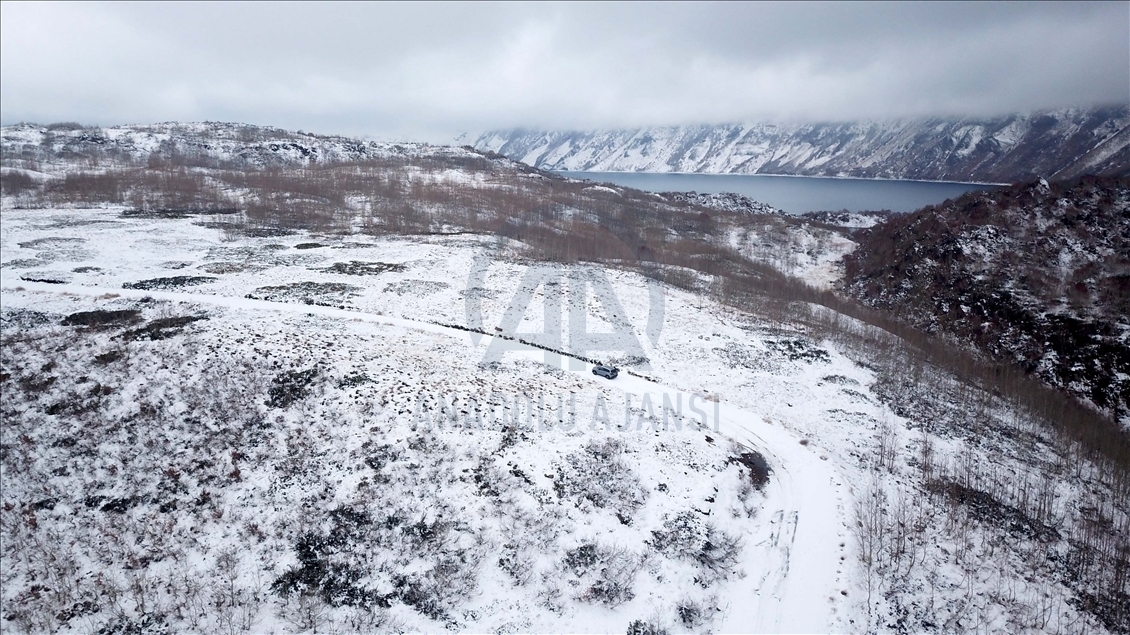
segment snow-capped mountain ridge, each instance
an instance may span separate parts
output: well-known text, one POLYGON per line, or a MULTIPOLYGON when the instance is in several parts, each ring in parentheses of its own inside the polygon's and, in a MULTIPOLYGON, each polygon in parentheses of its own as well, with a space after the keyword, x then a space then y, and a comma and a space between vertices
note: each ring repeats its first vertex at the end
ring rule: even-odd
POLYGON ((815 124, 744 124, 679 126, 582 132, 572 131, 506 130, 483 133, 472 146, 480 150, 496 152, 534 166, 548 170, 764 174, 990 182, 1013 182, 1041 175, 1059 179, 1085 174, 1124 174, 1130 172, 1130 105, 1081 109, 1073 108, 991 118, 932 119, 815 124))

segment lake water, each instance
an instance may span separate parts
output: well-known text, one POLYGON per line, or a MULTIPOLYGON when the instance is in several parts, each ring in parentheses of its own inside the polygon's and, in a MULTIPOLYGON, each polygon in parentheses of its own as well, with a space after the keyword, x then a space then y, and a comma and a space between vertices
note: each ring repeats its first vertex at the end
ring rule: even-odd
POLYGON ((930 204, 936 204, 973 190, 992 190, 999 186, 963 183, 825 178, 761 175, 641 173, 617 172, 560 172, 566 176, 624 186, 652 192, 675 191, 694 191, 706 193, 733 192, 770 205, 794 215, 812 211, 837 211, 845 209, 851 211, 886 210, 908 212, 930 204))

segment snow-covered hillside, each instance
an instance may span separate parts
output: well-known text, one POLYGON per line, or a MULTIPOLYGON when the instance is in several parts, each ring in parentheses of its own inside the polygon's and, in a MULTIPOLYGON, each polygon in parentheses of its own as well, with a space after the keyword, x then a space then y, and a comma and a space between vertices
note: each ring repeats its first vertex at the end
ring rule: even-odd
POLYGON ((268 217, 268 233, 280 221, 289 226, 310 226, 310 215, 324 226, 339 225, 338 231, 352 231, 362 225, 389 224, 389 217, 409 213, 423 218, 415 231, 436 231, 466 218, 445 220, 476 206, 493 215, 508 207, 520 212, 543 206, 528 201, 547 200, 592 220, 591 210, 616 205, 659 217, 659 211, 698 215, 705 211, 726 224, 737 222, 733 232, 717 232, 749 258, 797 276, 821 288, 831 288, 843 270, 837 263, 853 244, 825 228, 812 227, 764 203, 734 193, 671 192, 656 194, 610 185, 595 185, 542 172, 503 157, 487 156, 468 148, 419 144, 387 144, 231 123, 169 123, 101 128, 66 125, 43 126, 24 124, 0 128, 6 204, 17 207, 131 201, 139 214, 250 210, 255 218, 268 217), (446 201, 437 205, 437 190, 446 201), (270 175, 253 180, 249 174, 270 175))
POLYGON ((438 146, 416 143, 384 143, 282 130, 277 128, 216 122, 186 123, 169 122, 160 124, 107 127, 86 127, 70 125, 43 126, 34 124, 23 124, 3 127, 0 132, 5 164, 34 163, 49 171, 53 167, 90 167, 82 162, 129 163, 144 165, 151 160, 175 161, 190 164, 200 163, 235 168, 294 167, 365 161, 384 158, 447 158, 455 160, 480 156, 476 152, 453 146, 438 146))
MULTIPOLYGON (((633 619, 714 630, 840 631, 861 620, 859 580, 841 563, 855 559, 847 525, 851 488, 821 442, 795 430, 828 408, 861 408, 836 382, 810 392, 829 373, 866 386, 868 372, 795 334, 719 311, 707 319, 691 295, 670 294, 661 346, 649 350, 655 379, 624 376, 613 382, 544 365, 541 351, 508 354, 501 366, 479 367, 490 337, 475 346, 467 333, 435 324, 464 322, 466 273, 483 244, 469 239, 344 241, 310 236, 225 242, 222 232, 179 220, 124 219, 116 210, 5 215, 3 253, 44 260, 32 274, 2 269, 6 329, 68 337, 73 346, 36 380, 59 378, 8 412, 5 502, 31 505, 36 524, 11 529, 30 541, 65 531, 74 547, 47 550, 74 563, 70 603, 92 602, 68 619, 45 616, 47 596, 30 597, 37 554, 10 554, 32 568, 8 574, 5 617, 74 630, 114 618, 118 610, 100 598, 107 587, 175 613, 189 591, 130 591, 138 571, 154 580, 208 580, 229 565, 238 602, 227 610, 259 633, 328 621, 340 630, 362 624, 418 630, 623 631, 633 619), (317 578, 303 550, 312 540, 335 541, 314 549, 333 571, 365 571, 347 579, 317 578), (723 371, 719 349, 761 357, 758 371, 723 371), (756 486, 742 455, 764 456, 771 473, 768 485, 756 486), (786 355, 795 343, 821 353, 820 364, 786 355), (387 264, 361 275, 333 265, 362 262, 387 264), (761 391, 738 390, 750 372, 763 377, 761 391), (664 418, 664 397, 680 403, 681 417, 664 418), (792 406, 757 396, 798 392, 792 406), (229 405, 215 392, 222 387, 244 391, 229 405), (126 542, 96 551, 109 530, 126 542), (320 618, 299 603, 324 602, 320 618), (345 309, 312 304, 331 297, 345 309), (77 327, 92 314, 111 317, 77 327)), ((497 323, 524 267, 498 261, 481 290, 486 325, 497 323)), ((647 317, 648 285, 632 273, 612 277, 625 311, 647 317)), ((4 371, 17 376, 47 351, 16 342, 4 371)), ((225 610, 217 611, 170 624, 211 629, 225 610)), ((520 331, 541 330, 541 317, 533 312, 520 331)), ((224 591, 208 587, 205 602, 224 591)))
POLYGON ((1130 169, 1130 106, 1068 109, 984 119, 932 119, 824 124, 763 124, 682 126, 585 132, 571 131, 508 130, 487 132, 478 137, 472 145, 547 170, 769 174, 990 182, 1013 182, 1036 177, 1067 178, 1082 174, 1126 174, 1130 169))
POLYGON ((67 126, 5 128, 0 213, 0 559, 0 623, 17 632, 631 632, 1124 632, 1130 629, 1130 440, 1107 431, 1039 390, 1046 388, 836 295, 858 227, 873 217, 786 217, 737 198, 666 195, 564 178, 471 149, 360 143, 232 124, 171 124, 105 130, 67 126), (622 368, 611 382, 589 372, 596 359, 622 368))
MULTIPOLYGON (((595 331, 626 319, 644 346, 651 370, 606 381, 530 347, 505 354, 502 363, 480 364, 492 339, 447 326, 465 324, 468 292, 480 299, 487 331, 503 317, 528 268, 501 252, 478 287, 469 286, 477 257, 497 240, 474 236, 382 237, 309 234, 245 238, 194 217, 146 216, 108 209, 5 210, 0 232, 3 333, 3 620, 24 631, 224 630, 233 632, 558 631, 860 632, 922 628, 925 621, 956 631, 1041 632, 1044 624, 1102 630, 1102 622, 1075 603, 1072 582, 1035 579, 1028 551, 1049 549, 1042 519, 1014 531, 953 502, 947 482, 988 489, 992 472, 960 467, 974 449, 1024 482, 1037 478, 1033 461, 1055 461, 1051 447, 1037 435, 1021 444, 992 432, 998 424, 1029 429, 989 396, 976 436, 945 405, 957 384, 940 373, 910 408, 899 403, 916 390, 892 385, 889 373, 852 361, 858 353, 810 331, 721 306, 701 295, 666 288, 662 332, 653 344, 645 328, 654 305, 648 282, 636 273, 605 268, 625 316, 585 301, 595 331), (934 517, 952 518, 965 540, 934 517)), ((1092 500, 1090 489, 1066 486, 1050 493, 1046 520, 1070 517, 1092 500)), ((542 331, 545 316, 535 302, 518 332, 542 331)), ((997 510, 1034 514, 985 494, 997 510)))
POLYGON ((861 246, 848 259, 845 290, 869 305, 891 311, 925 330, 949 332, 993 356, 1006 359, 1117 418, 1130 430, 1130 198, 1130 179, 1088 178, 1069 185, 1037 181, 989 193, 969 194, 949 203, 892 218, 886 223, 855 235, 861 246))

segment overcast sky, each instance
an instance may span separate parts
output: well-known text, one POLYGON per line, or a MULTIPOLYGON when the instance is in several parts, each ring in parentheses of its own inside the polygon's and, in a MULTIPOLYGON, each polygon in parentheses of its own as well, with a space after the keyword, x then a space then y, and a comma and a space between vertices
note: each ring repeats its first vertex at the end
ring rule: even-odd
POLYGON ((1053 107, 1130 102, 1130 2, 1094 4, 640 4, 483 5, 457 4, 2 4, 0 20, 0 117, 3 123, 73 121, 105 125, 176 120, 226 120, 386 139, 450 140, 457 132, 522 126, 581 129, 691 123, 839 120, 936 115, 988 115, 1053 107))

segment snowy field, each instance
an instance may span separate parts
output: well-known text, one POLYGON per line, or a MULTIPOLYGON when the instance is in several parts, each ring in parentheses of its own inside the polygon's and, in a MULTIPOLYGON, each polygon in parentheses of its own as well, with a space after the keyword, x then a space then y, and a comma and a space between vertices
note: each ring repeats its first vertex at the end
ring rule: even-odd
MULTIPOLYGON (((464 323, 467 272, 482 243, 473 237, 414 240, 296 236, 234 239, 188 220, 122 218, 120 209, 4 212, 2 285, 5 315, 43 321, 67 343, 50 373, 59 378, 38 400, 47 404, 87 385, 104 385, 107 419, 137 421, 146 403, 157 403, 167 427, 142 431, 61 429, 61 415, 26 412, 4 434, 38 437, 27 460, 75 466, 31 482, 6 477, 5 503, 52 500, 35 511, 38 528, 75 535, 73 554, 80 578, 110 577, 126 588, 131 570, 104 560, 93 542, 99 523, 122 523, 141 534, 158 522, 169 532, 145 569, 159 579, 181 571, 209 576, 218 555, 234 548, 240 571, 236 584, 255 594, 299 566, 293 543, 347 507, 376 523, 392 517, 451 528, 436 560, 401 545, 371 551, 360 587, 391 597, 386 616, 409 629, 618 631, 638 619, 727 631, 853 630, 861 597, 846 522, 851 486, 824 445, 871 434, 871 429, 838 423, 827 411, 852 412, 851 422, 885 416, 869 399, 841 384, 866 386, 869 375, 838 355, 792 334, 668 289, 661 338, 654 348, 643 334, 649 296, 642 278, 614 271, 608 276, 647 349, 653 382, 623 373, 615 382, 546 365, 543 351, 510 352, 493 368, 478 365, 490 341, 433 323, 464 323), (121 337, 130 329, 61 326, 64 316, 94 311, 140 311, 135 326, 180 316, 202 317, 159 339, 121 337), (243 435, 203 451, 213 464, 194 470, 198 444, 246 421, 223 421, 224 413, 261 422, 254 444, 243 435), (216 398, 225 380, 244 390, 232 412, 217 407, 215 422, 190 420, 203 391, 216 398), (310 371, 315 377, 300 399, 285 407, 265 403, 283 373, 310 371), (426 611, 397 595, 398 575, 434 587, 440 607, 426 611), (177 501, 208 499, 209 515, 160 510, 172 470, 179 471, 177 501), (462 593, 445 599, 436 561, 457 555, 462 593), (738 458, 749 450, 762 454, 772 472, 759 490, 738 458), (630 589, 605 598, 595 570, 617 566, 630 589), (702 541, 734 541, 715 563, 703 555, 702 541), (518 409, 516 433, 501 430, 501 403, 518 409), (62 457, 77 436, 94 456, 86 460, 62 457), (133 500, 115 514, 83 500, 133 500), (308 453, 300 476, 286 472, 296 453, 308 453), (664 396, 684 414, 664 423, 664 396), (436 414, 447 404, 462 411, 449 423, 436 414), (568 554, 591 552, 593 562, 575 564, 568 554), (391 457, 374 473, 373 449, 391 457), (679 616, 682 605, 701 607, 701 616, 679 616), (109 352, 120 357, 101 366, 90 361, 109 352), (680 539, 656 544, 665 527, 680 539), (483 411, 481 423, 465 413, 483 411)), ((483 324, 496 324, 524 267, 496 261, 485 279, 483 324)), ((256 630, 287 629, 287 611, 264 602, 252 619, 256 630)), ((26 574, 9 570, 5 607, 34 582, 26 574)), ((103 611, 58 624, 76 630, 106 617, 103 611)), ((541 330, 540 306, 534 304, 519 331, 541 330)), ((327 610, 325 619, 342 623, 349 608, 327 610)), ((151 547, 140 534, 137 551, 151 547)))
MULTIPOLYGON (((825 342, 675 289, 665 289, 660 332, 647 332, 654 303, 646 280, 634 273, 605 269, 624 315, 613 315, 586 293, 584 311, 593 332, 626 322, 643 346, 648 368, 605 381, 570 359, 525 346, 490 364, 481 363, 494 338, 452 328, 468 322, 467 293, 481 299, 483 329, 494 333, 522 283, 527 263, 489 258, 481 284, 471 275, 496 245, 474 235, 411 238, 298 234, 265 238, 240 237, 198 217, 156 218, 103 210, 4 210, 0 233, 5 395, 18 394, 3 411, 4 619, 22 629, 76 632, 150 630, 295 631, 624 632, 631 627, 713 632, 862 632, 878 626, 860 559, 854 502, 876 487, 872 457, 882 429, 909 440, 906 424, 873 394, 874 375, 825 342)), ((962 569, 938 565, 929 585, 916 587, 933 609, 975 584, 962 569)), ((985 630, 1015 630, 1005 611, 969 600, 985 630)), ((554 285, 541 285, 517 331, 543 330, 543 304, 554 285)), ((911 443, 896 447, 887 479, 907 479, 911 443)), ((938 440, 937 453, 958 452, 960 441, 938 440)), ((591 268, 561 269, 562 277, 595 275, 591 268)), ((1055 609, 1077 620, 1057 595, 1055 609)))

